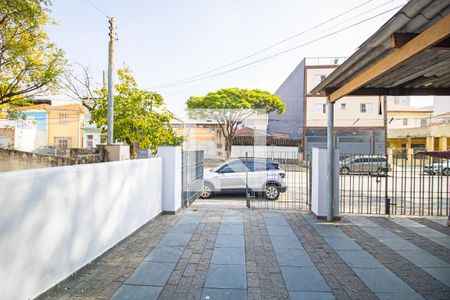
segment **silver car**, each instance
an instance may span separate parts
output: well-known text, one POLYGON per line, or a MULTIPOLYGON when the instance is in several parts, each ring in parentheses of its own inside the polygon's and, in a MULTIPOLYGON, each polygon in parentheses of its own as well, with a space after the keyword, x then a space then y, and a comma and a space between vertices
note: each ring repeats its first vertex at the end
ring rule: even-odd
POLYGON ((204 186, 201 198, 209 198, 218 193, 241 193, 246 191, 246 187, 253 192, 263 192, 268 200, 275 200, 279 197, 280 193, 286 192, 287 188, 285 177, 285 172, 279 166, 278 162, 269 159, 259 158, 239 158, 232 159, 222 164, 215 168, 208 170, 204 170, 204 186))
POLYGON ((389 170, 386 157, 382 156, 364 155, 360 155, 358 156, 354 156, 341 160, 340 165, 340 174, 345 175, 353 173, 364 174, 376 175, 381 176, 386 176, 389 170))
POLYGON ((450 176, 450 160, 441 160, 443 161, 436 162, 431 165, 423 167, 424 173, 431 174, 429 175, 434 175, 439 174, 445 176, 450 176))

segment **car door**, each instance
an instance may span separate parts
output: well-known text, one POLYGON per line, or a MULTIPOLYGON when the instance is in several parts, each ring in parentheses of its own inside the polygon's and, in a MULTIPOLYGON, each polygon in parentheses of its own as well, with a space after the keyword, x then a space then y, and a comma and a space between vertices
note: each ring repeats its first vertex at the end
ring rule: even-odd
POLYGON ((240 190, 245 189, 245 174, 246 168, 242 161, 236 160, 237 161, 232 161, 223 166, 218 171, 218 180, 220 183, 220 190, 240 190))
POLYGON ((262 190, 266 182, 271 180, 273 179, 273 175, 272 173, 268 171, 267 162, 268 161, 255 161, 254 166, 254 170, 252 173, 252 188, 256 190, 262 190))

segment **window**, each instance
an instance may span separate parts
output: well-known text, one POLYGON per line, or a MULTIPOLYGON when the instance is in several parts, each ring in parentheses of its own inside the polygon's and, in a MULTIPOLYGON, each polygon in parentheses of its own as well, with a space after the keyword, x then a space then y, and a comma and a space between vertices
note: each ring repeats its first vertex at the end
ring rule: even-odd
POLYGON ((86 136, 86 140, 87 148, 92 149, 93 147, 93 135, 91 134, 87 135, 86 136))
POLYGON ((346 108, 346 103, 341 103, 340 108, 341 110, 345 110, 346 108))
POLYGON ((372 112, 372 103, 361 103, 360 106, 360 112, 363 113, 368 113, 372 112))
POLYGON ((326 75, 322 74, 317 74, 315 75, 314 76, 314 84, 317 85, 323 81, 324 79, 325 81, 326 75))
POLYGON ((72 147, 71 142, 72 138, 68 137, 55 137, 54 140, 54 146, 58 147, 56 148, 65 149, 70 148, 72 147))
POLYGON ((68 124, 68 114, 62 113, 60 113, 59 116, 59 124, 63 125, 68 124))
POLYGON ((322 114, 326 113, 326 104, 315 103, 313 106, 313 112, 319 114, 323 113, 322 114))
POLYGON ((233 161, 225 165, 221 168, 219 169, 219 173, 229 173, 244 172, 246 171, 246 167, 243 162, 239 161, 233 161))
POLYGON ((427 119, 426 118, 422 118, 420 122, 420 126, 422 127, 426 127, 427 125, 427 119))
POLYGON ((408 119, 407 118, 403 118, 402 121, 403 125, 408 125, 408 119))

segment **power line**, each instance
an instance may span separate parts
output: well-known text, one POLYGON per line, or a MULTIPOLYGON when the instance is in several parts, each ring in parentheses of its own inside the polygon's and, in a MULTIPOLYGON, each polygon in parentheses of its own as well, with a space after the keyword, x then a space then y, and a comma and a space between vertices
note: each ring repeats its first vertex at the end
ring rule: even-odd
POLYGON ((373 16, 347 26, 340 29, 317 38, 301 44, 262 58, 239 66, 220 72, 211 75, 200 77, 195 79, 187 80, 181 83, 171 86, 178 86, 193 82, 207 80, 205 79, 215 78, 228 73, 236 71, 240 69, 248 67, 259 63, 279 56, 321 40, 341 32, 371 20, 385 14, 397 9, 404 5, 401 5, 382 12, 373 16))
MULTIPOLYGON (((276 47, 286 42, 313 30, 326 24, 351 12, 373 1, 374 0, 369 0, 359 5, 354 7, 320 23, 309 28, 301 32, 286 38, 267 47, 261 50, 255 52, 246 56, 210 70, 187 78, 177 81, 153 87, 150 89, 155 89, 174 86, 184 83, 189 82, 193 79, 198 77, 203 76, 224 68, 252 57, 267 51, 276 47)), ((391 0, 359 15, 363 15, 378 8, 386 5, 397 0, 391 0)), ((348 19, 345 21, 343 22, 348 22, 348 19)), ((343 24, 339 23, 338 25, 343 24)))
POLYGON ((109 15, 103 10, 98 6, 91 1, 89 0, 84 0, 89 4, 95 9, 104 15, 109 19, 110 19, 109 15))

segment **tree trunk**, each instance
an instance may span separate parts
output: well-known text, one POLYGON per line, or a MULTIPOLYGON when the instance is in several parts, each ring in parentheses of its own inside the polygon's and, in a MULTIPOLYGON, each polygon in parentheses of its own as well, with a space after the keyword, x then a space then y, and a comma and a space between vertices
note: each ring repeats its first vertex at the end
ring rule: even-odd
POLYGON ((130 148, 130 157, 131 159, 135 159, 137 157, 137 153, 136 150, 135 145, 131 140, 127 138, 126 141, 130 148))
POLYGON ((230 137, 225 137, 225 150, 226 160, 227 160, 231 157, 231 153, 232 147, 233 138, 232 136, 230 137))

